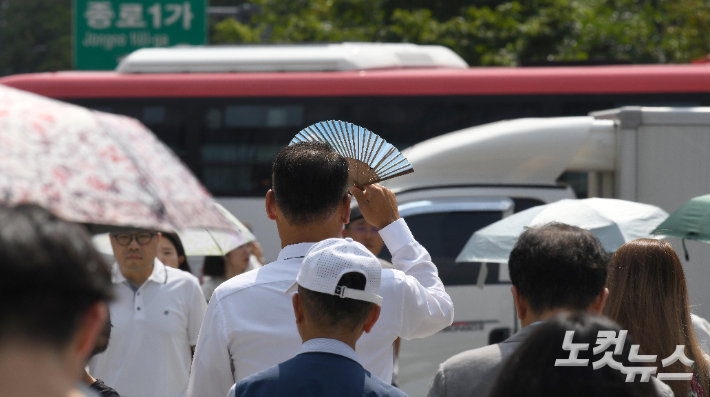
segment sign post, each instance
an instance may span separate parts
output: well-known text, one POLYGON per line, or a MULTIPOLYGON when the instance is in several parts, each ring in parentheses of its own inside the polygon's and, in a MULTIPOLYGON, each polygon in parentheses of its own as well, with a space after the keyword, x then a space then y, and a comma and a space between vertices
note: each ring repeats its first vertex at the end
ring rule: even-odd
POLYGON ((121 58, 137 49, 147 47, 159 47, 179 45, 206 45, 207 30, 206 17, 206 0, 73 0, 73 58, 75 68, 79 70, 114 70, 121 58))

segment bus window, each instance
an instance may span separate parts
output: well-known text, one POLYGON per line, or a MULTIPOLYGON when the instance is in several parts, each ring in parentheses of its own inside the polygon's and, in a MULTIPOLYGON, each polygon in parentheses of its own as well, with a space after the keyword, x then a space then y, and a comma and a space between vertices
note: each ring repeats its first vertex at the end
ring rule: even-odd
POLYGON ((144 106, 143 111, 142 122, 147 125, 160 124, 165 123, 165 116, 166 110, 165 106, 144 106))
POLYGON ((187 132, 189 117, 186 113, 185 106, 169 106, 161 101, 153 101, 143 104, 124 99, 109 101, 112 106, 107 106, 102 102, 108 102, 103 100, 93 106, 88 107, 100 111, 124 115, 138 119, 144 124, 164 143, 180 157, 184 160, 187 154, 187 132))
POLYGON ((301 127, 303 118, 303 106, 227 106, 225 110, 224 126, 237 128, 248 127, 276 128, 279 127, 301 127))
MULTIPOLYGON (((317 122, 327 120, 339 120, 351 122, 373 131, 401 150, 430 138, 465 128, 501 120, 528 117, 551 117, 563 115, 586 115, 589 111, 610 108, 617 102, 632 103, 659 100, 707 103, 701 100, 704 94, 671 94, 665 95, 650 94, 646 95, 498 95, 476 96, 348 97, 270 98, 112 98, 71 100, 80 105, 136 118, 145 124, 184 161, 212 194, 222 197, 263 197, 270 186, 270 166, 279 150, 290 142, 299 130, 317 122)), ((565 175, 562 179, 571 184, 579 196, 585 196, 584 181, 577 177, 567 180, 572 175, 565 175)))
POLYGON ((281 148, 288 144, 299 130, 314 123, 325 120, 343 120, 370 129, 400 149, 405 148, 432 137, 475 125, 506 118, 531 116, 540 111, 538 103, 521 101, 513 106, 501 106, 499 98, 490 103, 467 97, 401 98, 336 98, 273 99, 263 98, 237 101, 229 98, 208 100, 208 105, 200 109, 200 127, 194 142, 200 142, 200 148, 190 148, 195 152, 194 161, 185 161, 200 178, 209 191, 218 196, 263 196, 270 186, 270 173, 266 171, 281 148), (252 167, 250 172, 245 167, 252 167))

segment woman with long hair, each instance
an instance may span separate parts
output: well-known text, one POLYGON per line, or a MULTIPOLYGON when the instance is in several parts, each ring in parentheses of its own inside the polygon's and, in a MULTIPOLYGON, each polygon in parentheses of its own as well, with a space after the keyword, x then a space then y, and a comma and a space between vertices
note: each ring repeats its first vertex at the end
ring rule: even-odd
POLYGON ((187 260, 183 246, 180 239, 176 233, 163 233, 159 242, 157 257, 160 261, 167 266, 175 268, 191 273, 191 269, 187 260))
POLYGON ((616 251, 611 260, 607 283, 610 293, 602 313, 620 324, 640 346, 639 355, 657 355, 655 364, 659 373, 693 373, 692 380, 686 381, 676 380, 667 382, 677 397, 706 395, 710 392, 708 385, 709 367, 708 356, 704 354, 696 337, 691 319, 688 296, 683 268, 677 255, 669 243, 652 239, 638 239, 625 244, 616 251), (685 356, 694 362, 692 369, 677 361, 667 367, 663 367, 661 360, 672 355, 678 345, 685 345, 685 356))

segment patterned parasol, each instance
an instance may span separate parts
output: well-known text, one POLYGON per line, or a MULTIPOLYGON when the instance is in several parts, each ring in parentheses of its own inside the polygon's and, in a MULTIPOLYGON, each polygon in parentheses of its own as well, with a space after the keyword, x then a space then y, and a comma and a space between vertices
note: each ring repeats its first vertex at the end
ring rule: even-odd
POLYGON ((10 206, 22 203, 35 203, 70 221, 95 225, 121 226, 160 230, 182 230, 195 228, 232 229, 231 225, 216 208, 210 195, 176 156, 145 127, 135 119, 90 110, 0 85, 0 202, 10 206))

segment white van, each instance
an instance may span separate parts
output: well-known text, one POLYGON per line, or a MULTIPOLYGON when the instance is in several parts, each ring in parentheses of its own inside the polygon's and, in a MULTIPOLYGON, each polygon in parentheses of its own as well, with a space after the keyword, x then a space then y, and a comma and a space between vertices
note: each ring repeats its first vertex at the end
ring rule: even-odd
POLYGON ((479 229, 516 212, 538 205, 576 196, 571 188, 557 184, 556 180, 567 169, 598 169, 614 152, 613 121, 595 120, 591 117, 569 117, 571 118, 523 119, 494 123, 458 131, 425 141, 402 152, 414 166, 414 173, 386 181, 382 184, 396 192, 400 214, 407 222, 415 237, 429 252, 443 282, 454 303, 455 318, 451 326, 428 338, 401 341, 397 385, 411 396, 425 396, 431 379, 440 363, 460 352, 502 341, 517 331, 519 326, 511 293, 507 264, 455 263, 456 258, 472 234, 479 229))

